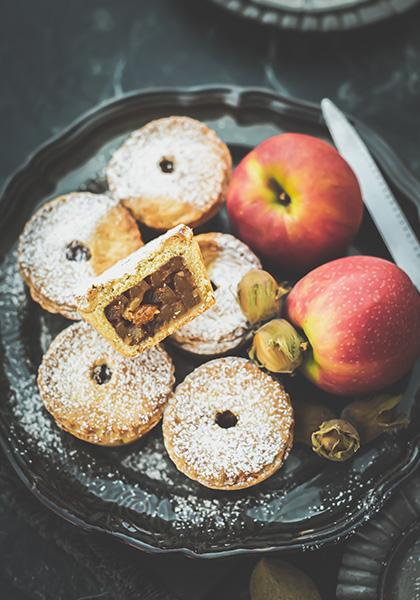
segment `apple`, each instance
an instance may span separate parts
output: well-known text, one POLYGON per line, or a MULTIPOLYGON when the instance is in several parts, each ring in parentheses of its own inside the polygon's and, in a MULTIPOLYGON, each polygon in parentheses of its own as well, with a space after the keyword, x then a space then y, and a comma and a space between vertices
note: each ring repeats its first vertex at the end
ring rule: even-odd
POLYGON ((396 381, 409 371, 420 352, 420 297, 408 276, 392 262, 369 256, 351 256, 330 262, 315 269, 302 278, 295 286, 288 297, 286 307, 289 320, 304 332, 310 345, 302 366, 304 374, 319 387, 331 393, 342 395, 362 394, 379 390, 396 381))
POLYGON ((359 184, 351 168, 331 145, 313 136, 293 133, 287 133, 272 137, 261 143, 240 162, 233 175, 227 194, 227 208, 230 219, 240 238, 262 257, 283 269, 301 272, 343 254, 359 229, 363 213, 363 205, 359 184))

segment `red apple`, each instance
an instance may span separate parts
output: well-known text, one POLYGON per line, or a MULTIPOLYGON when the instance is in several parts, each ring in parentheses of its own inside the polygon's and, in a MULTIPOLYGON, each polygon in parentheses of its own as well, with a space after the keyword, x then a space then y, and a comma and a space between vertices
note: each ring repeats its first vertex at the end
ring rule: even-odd
POLYGON ((392 262, 369 256, 353 256, 332 261, 312 271, 300 280, 292 290, 287 300, 287 311, 289 320, 304 331, 311 348, 306 357, 302 368, 306 376, 324 390, 341 395, 349 395, 376 391, 394 382, 409 371, 420 352, 420 297, 408 276, 392 262))
POLYGON ((227 207, 230 219, 240 238, 254 249, 256 253, 287 270, 303 271, 342 254, 357 232, 362 219, 363 206, 359 185, 351 168, 331 145, 317 138, 308 135, 288 133, 275 136, 261 143, 242 160, 234 172, 227 194, 227 207))

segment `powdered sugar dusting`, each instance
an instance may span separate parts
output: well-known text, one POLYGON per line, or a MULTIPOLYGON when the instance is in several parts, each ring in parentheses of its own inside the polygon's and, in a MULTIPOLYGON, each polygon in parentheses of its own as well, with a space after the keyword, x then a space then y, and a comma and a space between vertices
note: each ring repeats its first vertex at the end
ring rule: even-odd
POLYGON ((238 346, 246 337, 251 328, 240 308, 237 298, 237 286, 244 274, 253 268, 261 268, 261 263, 252 251, 243 243, 230 234, 211 233, 196 236, 196 240, 203 243, 210 238, 218 252, 214 260, 207 266, 209 277, 216 287, 215 292, 216 304, 204 313, 177 331, 171 338, 185 349, 198 354, 215 354, 225 352, 238 346))
POLYGON ((47 407, 60 422, 73 425, 76 432, 89 435, 94 440, 99 441, 103 438, 111 443, 133 430, 144 427, 159 414, 170 393, 174 379, 172 361, 163 348, 156 346, 132 359, 128 359, 117 352, 92 328, 85 322, 74 324, 63 331, 54 341, 43 359, 39 372, 39 383, 41 395, 47 407), (106 383, 100 384, 92 377, 92 369, 99 364, 105 364, 110 369, 111 377, 106 383))
MULTIPOLYGON (((10 386, 10 400, 13 413, 16 419, 16 424, 24 430, 30 437, 35 448, 41 453, 62 452, 59 430, 51 427, 51 420, 48 414, 44 409, 36 387, 36 373, 28 371, 29 361, 25 360, 27 353, 24 340, 20 337, 15 340, 14 333, 17 318, 23 319, 26 302, 26 295, 24 283, 19 275, 17 263, 17 253, 13 250, 2 265, 2 273, 0 291, 1 332, 3 343, 8 346, 8 359, 5 363, 5 371, 8 375, 10 386)), ((31 447, 23 447, 22 452, 30 456, 32 452, 31 447)), ((22 439, 19 434, 17 440, 22 439)))
POLYGON ((198 368, 181 383, 170 400, 164 415, 164 430, 165 442, 175 461, 185 461, 188 469, 194 473, 199 481, 218 481, 228 485, 254 478, 266 467, 270 465, 288 449, 293 419, 290 402, 280 383, 261 371, 251 361, 236 357, 228 357, 211 361, 198 368), (219 426, 216 421, 217 414, 229 410, 237 419, 236 425, 225 429, 219 426))
MULTIPOLYGON (((61 505, 74 511, 76 501, 88 520, 105 527, 128 534, 132 541, 145 539, 145 534, 157 545, 164 547, 188 547, 198 551, 227 549, 244 545, 266 546, 270 543, 289 543, 292 538, 300 544, 307 539, 319 538, 319 531, 326 526, 335 530, 353 520, 355 511, 362 511, 366 519, 379 504, 372 500, 379 475, 388 473, 391 465, 402 466, 406 471, 407 459, 401 460, 401 454, 407 455, 405 444, 388 443, 388 435, 381 438, 376 446, 381 452, 371 456, 373 465, 360 467, 360 482, 353 480, 352 473, 356 468, 355 459, 340 465, 323 462, 298 444, 282 469, 266 483, 240 494, 211 492, 177 472, 160 444, 160 428, 130 448, 132 459, 128 476, 121 466, 126 447, 111 451, 82 443, 59 429, 43 407, 35 385, 36 370, 42 353, 64 321, 55 315, 41 315, 40 308, 29 301, 16 269, 16 256, 11 252, 2 266, 0 293, 0 318, 3 368, 1 413, 2 437, 12 455, 19 461, 26 475, 56 495, 61 505), (153 445, 152 439, 159 439, 159 444, 153 445)), ((257 139, 261 136, 261 124, 242 128, 229 116, 214 118, 220 128, 228 122, 223 135, 242 144, 253 130, 257 139)), ((72 181, 80 180, 97 165, 95 155, 79 170, 72 172, 72 181)), ((107 150, 100 157, 101 165, 107 161, 107 150)), ((366 456, 365 448, 358 456, 366 456)))
MULTIPOLYGON (((145 531, 165 540, 173 547, 189 547, 199 552, 223 545, 233 548, 243 543, 242 531, 247 536, 256 534, 259 529, 281 537, 283 524, 301 522, 300 528, 311 529, 313 516, 325 520, 327 514, 352 514, 352 510, 364 510, 367 517, 380 506, 377 496, 366 496, 376 482, 368 477, 374 467, 383 473, 401 452, 392 437, 385 436, 378 447, 370 449, 367 463, 365 459, 366 451, 354 460, 339 465, 322 462, 311 452, 298 444, 280 471, 263 485, 256 487, 244 494, 213 492, 190 480, 178 471, 164 450, 159 426, 138 443, 113 450, 99 449, 80 441, 59 429, 43 406, 36 385, 37 361, 44 349, 39 348, 35 357, 31 353, 39 346, 38 335, 34 335, 42 311, 29 300, 17 269, 16 252, 8 253, 0 274, 0 321, 6 388, 0 407, 2 422, 6 428, 9 447, 22 463, 27 474, 31 471, 59 498, 59 502, 70 509, 75 499, 89 517, 107 528, 111 514, 114 528, 140 540, 144 539, 145 531), (31 342, 23 331, 29 321, 31 342), (61 488, 71 491, 71 499, 60 493, 61 488)), ((40 335, 45 348, 65 321, 60 317, 43 313, 40 335)))
POLYGON ((171 198, 174 203, 187 203, 202 211, 208 210, 218 198, 223 189, 227 174, 226 157, 228 153, 226 146, 213 131, 208 129, 204 124, 186 117, 171 117, 153 121, 130 135, 123 145, 115 152, 108 166, 107 173, 110 190, 120 200, 139 197, 152 199, 171 198), (170 173, 162 172, 159 163, 165 158, 174 162, 174 170, 170 173))
POLYGON ((66 260, 66 249, 69 243, 76 241, 81 242, 88 247, 91 238, 99 222, 119 202, 106 196, 87 193, 72 193, 54 200, 41 207, 27 224, 20 238, 19 251, 19 261, 22 272, 40 294, 53 303, 69 308, 73 319, 79 318, 75 309, 75 293, 80 286, 85 287, 94 275, 90 261, 66 260))
POLYGON ((160 430, 158 435, 149 437, 147 448, 138 449, 138 448, 133 449, 129 454, 124 457, 121 463, 124 467, 133 471, 136 473, 140 473, 153 480, 160 481, 172 486, 176 485, 177 474, 174 469, 167 456, 160 430))

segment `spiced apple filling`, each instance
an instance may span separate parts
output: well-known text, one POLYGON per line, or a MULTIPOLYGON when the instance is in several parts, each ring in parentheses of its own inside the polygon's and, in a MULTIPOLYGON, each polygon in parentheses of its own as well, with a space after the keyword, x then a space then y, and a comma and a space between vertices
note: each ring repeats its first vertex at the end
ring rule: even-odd
POLYGON ((159 269, 147 277, 138 284, 127 290, 105 308, 105 315, 114 328, 118 336, 128 345, 135 345, 140 343, 145 337, 152 336, 164 325, 186 313, 200 301, 199 292, 194 283, 191 272, 187 269, 181 257, 174 257, 159 269))

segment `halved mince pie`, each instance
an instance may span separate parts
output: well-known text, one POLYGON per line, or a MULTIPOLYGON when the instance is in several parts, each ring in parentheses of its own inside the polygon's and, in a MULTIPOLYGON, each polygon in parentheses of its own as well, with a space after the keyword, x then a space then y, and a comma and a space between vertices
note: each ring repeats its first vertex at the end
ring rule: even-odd
POLYGON ((215 301, 211 283, 208 277, 198 245, 190 228, 184 225, 179 225, 163 235, 153 240, 111 268, 93 281, 92 285, 78 298, 78 308, 83 318, 90 323, 122 353, 127 356, 134 356, 159 342, 209 308, 215 301))

